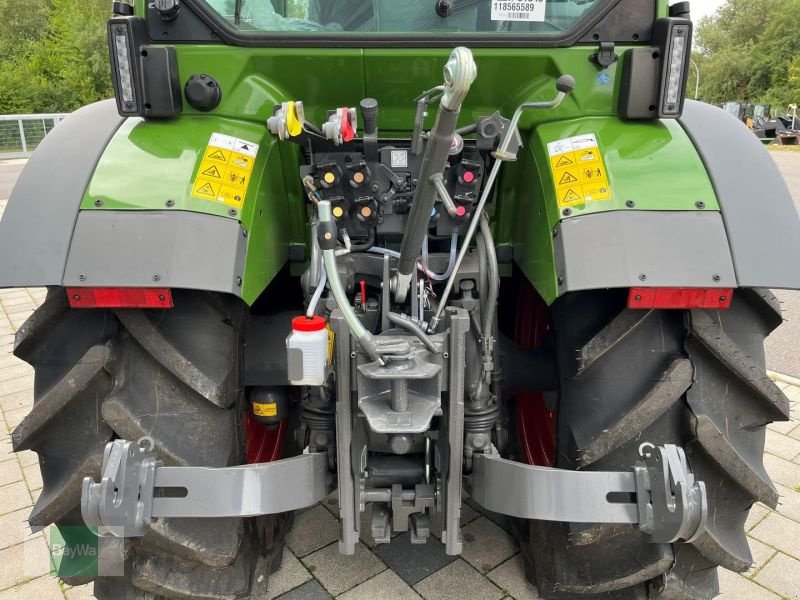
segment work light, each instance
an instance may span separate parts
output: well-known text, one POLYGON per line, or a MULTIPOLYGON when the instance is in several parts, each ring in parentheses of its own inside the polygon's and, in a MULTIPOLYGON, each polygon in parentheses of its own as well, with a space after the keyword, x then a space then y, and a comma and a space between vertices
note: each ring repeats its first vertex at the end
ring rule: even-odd
POLYGON ((138 54, 138 46, 136 42, 135 29, 139 22, 136 18, 129 17, 115 17, 110 20, 108 27, 112 78, 119 114, 124 115, 134 115, 141 114, 142 105, 142 91, 139 83, 140 79, 137 75, 139 67, 138 54))
POLYGON ((659 112, 659 117, 676 117, 682 114, 685 97, 684 91, 688 73, 691 45, 692 23, 687 19, 668 18, 657 21, 655 36, 657 40, 661 41, 662 65, 661 81, 659 97, 660 101, 659 112))

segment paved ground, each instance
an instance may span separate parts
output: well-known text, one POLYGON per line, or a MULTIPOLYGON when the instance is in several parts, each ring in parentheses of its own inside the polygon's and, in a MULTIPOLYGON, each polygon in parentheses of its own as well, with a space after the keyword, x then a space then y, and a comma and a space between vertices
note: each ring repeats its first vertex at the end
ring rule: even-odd
MULTIPOLYGON (((800 352, 798 352, 798 340, 800 340, 800 292, 796 291, 775 290, 776 296, 781 300, 785 322, 783 326, 779 329, 768 339, 766 344, 768 368, 773 370, 800 378, 800 352)), ((800 152, 773 151, 771 154, 778 166, 793 196, 795 203, 800 213, 800 152)))
MULTIPOLYGON (((446 557, 437 538, 425 546, 411 546, 406 534, 387 546, 360 545, 354 558, 337 554, 336 504, 333 498, 299 514, 289 541, 282 568, 272 578, 267 598, 286 600, 314 600, 334 597, 346 600, 392 599, 533 600, 539 597, 524 579, 519 552, 507 531, 466 500, 463 512, 464 553, 460 558, 446 557)), ((49 575, 48 536, 28 533, 26 518, 42 487, 35 453, 12 454, 9 434, 31 408, 33 382, 30 368, 10 355, 14 333, 45 296, 42 289, 0 290, 0 486, 0 600, 37 600, 91 598, 90 586, 68 588, 49 575)), ((722 600, 800 600, 800 409, 800 388, 786 381, 779 383, 793 402, 793 421, 768 427, 765 463, 782 496, 777 512, 756 504, 747 525, 755 566, 744 576, 721 571, 722 600)), ((800 338, 800 300, 796 293, 780 293, 789 322, 768 345, 769 367, 800 376, 797 342, 800 338)), ((775 158, 787 177, 800 206, 800 155, 780 155, 775 158)), ((19 165, 0 165, 0 198, 4 197, 19 170, 19 165)), ((6 205, 0 199, 0 214, 6 205)))

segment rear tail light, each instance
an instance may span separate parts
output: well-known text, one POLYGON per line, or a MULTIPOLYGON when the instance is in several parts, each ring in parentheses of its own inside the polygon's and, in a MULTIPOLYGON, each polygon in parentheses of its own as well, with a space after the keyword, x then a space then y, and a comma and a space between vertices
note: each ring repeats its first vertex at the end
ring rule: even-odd
POLYGON ((730 307, 733 289, 729 288, 631 288, 629 293, 628 308, 635 309, 726 309, 730 307))
POLYGON ((69 287, 66 291, 70 306, 76 308, 173 308, 173 301, 170 288, 164 288, 79 287, 69 287))

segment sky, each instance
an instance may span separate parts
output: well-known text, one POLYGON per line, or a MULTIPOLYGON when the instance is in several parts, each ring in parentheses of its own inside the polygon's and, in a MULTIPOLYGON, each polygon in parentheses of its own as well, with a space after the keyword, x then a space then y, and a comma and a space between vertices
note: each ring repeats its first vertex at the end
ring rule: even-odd
POLYGON ((691 13, 692 19, 695 23, 699 23, 700 19, 706 16, 714 14, 716 10, 726 2, 726 0, 691 0, 691 13))

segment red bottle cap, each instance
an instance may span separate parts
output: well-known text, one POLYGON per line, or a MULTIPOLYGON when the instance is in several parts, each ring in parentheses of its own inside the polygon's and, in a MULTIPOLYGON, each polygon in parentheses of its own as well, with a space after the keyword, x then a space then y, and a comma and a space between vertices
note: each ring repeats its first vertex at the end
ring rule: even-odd
POLYGON ((310 319, 304 316, 297 316, 292 321, 292 327, 293 331, 308 332, 322 331, 326 326, 326 322, 324 318, 320 316, 315 316, 310 319))

